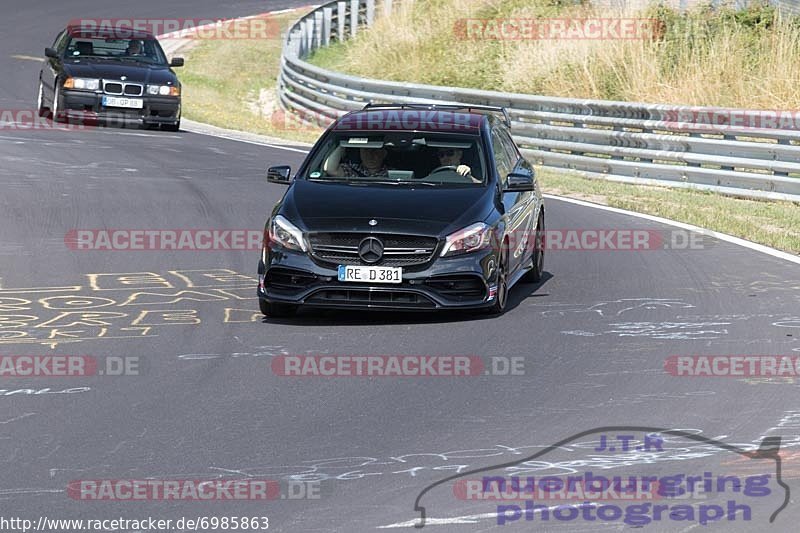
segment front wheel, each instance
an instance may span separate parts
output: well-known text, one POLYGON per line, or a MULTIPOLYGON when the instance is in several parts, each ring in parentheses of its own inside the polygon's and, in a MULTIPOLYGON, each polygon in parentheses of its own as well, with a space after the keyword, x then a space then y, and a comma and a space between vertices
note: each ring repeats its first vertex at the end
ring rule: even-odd
POLYGON ((163 125, 162 124, 162 129, 165 131, 172 132, 176 132, 180 131, 180 125, 181 123, 180 118, 175 124, 163 125))
POLYGON ((496 285, 496 291, 494 304, 490 307, 486 309, 487 314, 496 315, 502 314, 505 310, 507 302, 508 294, 507 269, 508 265, 508 246, 506 242, 501 248, 501 255, 499 260, 496 285))
POLYGON ((545 246, 544 247, 545 224, 544 211, 542 210, 539 216, 534 236, 534 253, 532 259, 532 268, 522 277, 522 281, 526 283, 536 283, 541 281, 543 275, 545 246))
POLYGON ((44 117, 48 114, 49 110, 44 103, 44 89, 42 81, 40 80, 38 89, 37 106, 37 112, 39 117, 44 117))
POLYGON ((259 298, 259 304, 261 312, 266 316, 271 318, 292 317, 297 311, 297 306, 289 304, 285 304, 272 302, 259 298))
POLYGON ((59 94, 58 81, 56 81, 56 87, 54 91, 52 108, 51 109, 53 122, 57 123, 62 121, 63 118, 59 103, 59 94))

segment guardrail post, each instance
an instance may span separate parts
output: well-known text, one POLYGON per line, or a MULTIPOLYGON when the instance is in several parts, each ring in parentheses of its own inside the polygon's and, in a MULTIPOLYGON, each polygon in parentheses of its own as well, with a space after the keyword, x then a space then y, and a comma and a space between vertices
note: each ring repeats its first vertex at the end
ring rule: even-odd
POLYGON ((346 14, 346 2, 343 0, 337 2, 337 40, 342 43, 346 38, 345 34, 346 14))
POLYGON ((298 57, 303 58, 306 54, 306 46, 307 38, 306 40, 307 29, 307 25, 304 19, 300 24, 300 31, 298 48, 299 54, 298 52, 298 57))
POLYGON ((350 31, 351 37, 355 37, 357 33, 358 22, 359 8, 359 0, 350 0, 350 31))
POLYGON ((314 14, 314 48, 319 48, 322 44, 323 20, 323 11, 317 10, 314 14))
POLYGON ((289 43, 289 45, 291 52, 294 57, 300 57, 302 35, 300 31, 292 32, 289 43))
POLYGON ((306 30, 307 28, 306 37, 306 49, 308 55, 313 51, 313 44, 314 30, 315 32, 314 25, 314 19, 307 19, 306 30))
POLYGON ((384 16, 387 16, 391 15, 392 9, 392 0, 383 0, 383 6, 384 16))
POLYGON ((366 23, 367 27, 372 26, 374 20, 375 6, 375 0, 366 0, 366 23))
POLYGON ((331 38, 332 28, 332 19, 333 9, 329 7, 324 8, 323 29, 323 46, 329 46, 331 38))

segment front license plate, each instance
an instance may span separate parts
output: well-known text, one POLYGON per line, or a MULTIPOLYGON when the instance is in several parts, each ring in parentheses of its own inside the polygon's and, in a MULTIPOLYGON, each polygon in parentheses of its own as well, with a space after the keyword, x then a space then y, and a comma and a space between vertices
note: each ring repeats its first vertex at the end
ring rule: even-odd
POLYGON ((340 265, 338 268, 338 280, 341 282, 359 282, 382 283, 402 283, 402 267, 378 267, 362 266, 340 265))
POLYGON ((107 96, 103 96, 102 101, 102 105, 106 107, 117 107, 126 108, 143 109, 143 99, 130 98, 107 96))

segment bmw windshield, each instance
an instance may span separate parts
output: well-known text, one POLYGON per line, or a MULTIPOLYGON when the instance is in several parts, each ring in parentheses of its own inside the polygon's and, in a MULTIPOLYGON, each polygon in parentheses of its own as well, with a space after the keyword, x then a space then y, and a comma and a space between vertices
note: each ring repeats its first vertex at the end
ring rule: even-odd
POLYGON ((484 160, 477 135, 461 135, 425 132, 379 133, 333 132, 312 159, 301 179, 384 185, 388 184, 451 187, 478 187, 484 185, 486 174, 484 160))
POLYGON ((91 36, 73 35, 67 45, 65 59, 79 61, 83 59, 137 62, 163 66, 167 65, 167 60, 158 42, 152 38, 106 38, 91 36))

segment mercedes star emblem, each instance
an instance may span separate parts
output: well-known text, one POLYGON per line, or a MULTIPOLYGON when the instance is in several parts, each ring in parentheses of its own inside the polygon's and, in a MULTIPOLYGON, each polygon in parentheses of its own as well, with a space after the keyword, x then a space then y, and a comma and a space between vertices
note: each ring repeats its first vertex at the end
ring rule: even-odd
POLYGON ((384 251, 383 243, 378 239, 374 237, 367 237, 360 242, 358 249, 359 256, 365 263, 372 264, 376 263, 382 259, 384 251))

